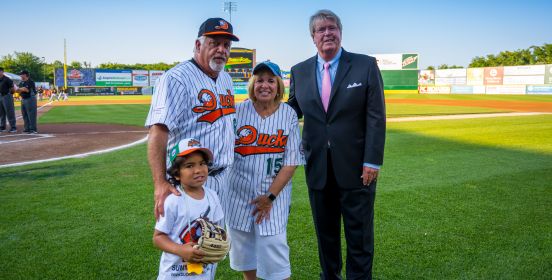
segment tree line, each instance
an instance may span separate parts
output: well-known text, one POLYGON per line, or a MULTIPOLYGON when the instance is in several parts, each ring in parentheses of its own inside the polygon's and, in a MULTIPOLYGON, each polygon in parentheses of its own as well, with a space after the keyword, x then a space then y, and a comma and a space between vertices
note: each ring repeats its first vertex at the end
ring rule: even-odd
MULTIPOLYGON (((44 81, 53 83, 54 79, 54 72, 56 68, 63 68, 63 63, 58 60, 48 64, 43 57, 39 57, 29 52, 15 52, 14 54, 10 54, 0 57, 0 67, 4 67, 4 71, 16 74, 23 70, 29 71, 33 80, 38 81, 44 81)), ((124 64, 108 62, 109 63, 103 63, 94 68, 110 69, 119 70, 123 69, 144 70, 168 70, 180 62, 175 62, 171 64, 164 63, 142 64, 124 64)), ((92 64, 85 62, 73 61, 67 65, 68 69, 77 69, 92 68, 92 64)))
MULTIPOLYGON (((471 62, 467 67, 484 67, 507 66, 529 65, 542 64, 552 64, 552 44, 545 44, 541 46, 531 46, 525 49, 520 49, 513 51, 501 51, 498 55, 491 54, 484 56, 477 56, 471 60, 471 62)), ((446 69, 465 68, 462 66, 442 64, 436 68, 439 69, 446 69)), ((435 66, 429 66, 426 70, 434 70, 435 66)))
MULTIPOLYGON (((520 49, 513 51, 503 51, 496 55, 492 54, 484 56, 476 56, 467 67, 515 66, 519 65, 552 64, 552 44, 545 44, 541 46, 531 46, 526 49, 520 49)), ((29 52, 16 52, 12 54, 5 55, 0 58, 0 66, 4 68, 6 72, 17 73, 23 70, 28 70, 35 81, 45 81, 53 83, 54 77, 54 69, 63 67, 63 63, 58 60, 51 63, 46 63, 44 57, 39 57, 29 52)), ((180 62, 169 64, 163 62, 150 64, 126 64, 107 62, 99 65, 95 68, 111 69, 118 70, 124 69, 145 70, 168 70, 180 62)), ((68 65, 68 69, 73 69, 92 68, 91 64, 86 62, 73 61, 68 65)), ((462 66, 454 65, 440 64, 437 69, 444 69, 465 68, 462 66)), ((434 66, 430 66, 426 69, 431 70, 436 69, 434 66)))

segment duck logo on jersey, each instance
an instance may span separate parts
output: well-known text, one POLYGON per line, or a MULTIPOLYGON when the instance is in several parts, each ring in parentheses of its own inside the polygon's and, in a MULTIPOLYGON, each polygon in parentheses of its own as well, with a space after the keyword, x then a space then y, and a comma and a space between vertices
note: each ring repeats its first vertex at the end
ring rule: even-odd
POLYGON ((288 135, 284 135, 284 130, 281 129, 277 130, 277 134, 270 134, 258 133, 257 129, 250 125, 246 125, 239 128, 237 132, 238 139, 236 139, 235 143, 237 147, 235 147, 235 152, 243 156, 261 154, 280 153, 285 151, 285 147, 288 139, 288 135))
POLYGON ((228 89, 226 95, 222 94, 218 95, 220 102, 220 109, 215 93, 207 89, 202 89, 198 94, 198 99, 202 104, 193 108, 192 107, 192 111, 199 114, 203 114, 197 119, 197 122, 202 122, 213 123, 220 118, 226 115, 235 114, 235 104, 234 97, 228 89))

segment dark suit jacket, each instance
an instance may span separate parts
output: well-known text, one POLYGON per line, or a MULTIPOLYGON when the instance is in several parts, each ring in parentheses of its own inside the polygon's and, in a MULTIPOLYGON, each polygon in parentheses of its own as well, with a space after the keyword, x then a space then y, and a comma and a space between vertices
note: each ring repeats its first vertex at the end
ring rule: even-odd
POLYGON ((348 189, 357 188, 363 186, 361 177, 363 163, 383 164, 383 158, 385 138, 386 120, 382 78, 375 58, 365 55, 350 53, 343 50, 340 59, 332 89, 327 113, 324 111, 317 84, 316 73, 317 55, 292 67, 291 72, 290 97, 288 103, 296 110, 298 117, 304 116, 304 124, 302 136, 304 149, 307 163, 305 167, 308 187, 317 190, 323 189, 326 183, 327 159, 327 149, 330 148, 333 166, 337 182, 340 187, 348 189))

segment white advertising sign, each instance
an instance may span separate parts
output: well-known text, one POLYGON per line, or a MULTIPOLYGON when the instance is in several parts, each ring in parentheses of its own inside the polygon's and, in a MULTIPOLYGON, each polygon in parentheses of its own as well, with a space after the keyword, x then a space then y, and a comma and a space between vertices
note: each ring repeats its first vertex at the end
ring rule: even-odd
POLYGON ((473 86, 473 93, 478 94, 485 94, 486 90, 486 87, 482 85, 477 85, 473 86))
POLYGON ((494 85, 496 86, 487 86, 486 89, 486 94, 526 94, 526 86, 522 86, 522 85, 518 86, 512 85, 504 86, 498 85, 494 85))
POLYGON ((165 72, 166 71, 156 70, 150 70, 149 72, 150 78, 149 76, 150 84, 148 85, 153 86, 155 86, 155 84, 158 78, 162 76, 165 72))
POLYGON ((435 84, 438 85, 465 85, 466 83, 466 77, 449 77, 445 78, 436 78, 435 80, 435 84))
POLYGON ((524 66, 505 66, 504 69, 504 75, 544 75, 545 73, 545 65, 526 65, 524 66))
POLYGON ((402 54, 374 54, 370 55, 376 58, 378 66, 380 70, 401 70, 402 68, 402 54))
POLYGON ((452 89, 448 86, 419 86, 419 93, 424 94, 450 94, 451 90, 452 89))
POLYGON ((148 70, 133 70, 132 73, 132 82, 133 86, 148 86, 149 84, 149 74, 148 70))
POLYGON ((528 85, 532 84, 533 85, 540 85, 544 84, 544 78, 543 74, 538 76, 504 76, 503 80, 503 84, 506 85, 528 85))
POLYGON ((435 77, 438 78, 461 77, 466 77, 467 73, 467 70, 465 69, 437 69, 439 70, 435 70, 435 77))

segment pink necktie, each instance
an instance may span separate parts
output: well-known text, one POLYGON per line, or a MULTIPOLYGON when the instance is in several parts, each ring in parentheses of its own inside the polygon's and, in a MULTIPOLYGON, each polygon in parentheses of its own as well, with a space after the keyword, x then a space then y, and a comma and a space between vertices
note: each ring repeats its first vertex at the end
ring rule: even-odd
POLYGON ((322 90, 321 97, 324 109, 327 112, 330 97, 331 89, 331 80, 329 70, 330 63, 325 63, 324 66, 324 71, 322 81, 322 90))

